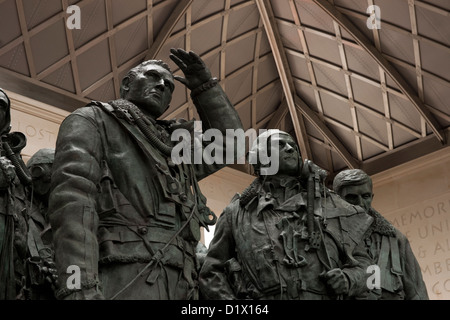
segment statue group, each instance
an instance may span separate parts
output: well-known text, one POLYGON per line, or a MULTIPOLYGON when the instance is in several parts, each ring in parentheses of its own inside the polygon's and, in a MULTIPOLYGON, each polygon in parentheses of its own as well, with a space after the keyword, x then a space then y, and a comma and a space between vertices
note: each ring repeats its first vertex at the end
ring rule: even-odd
MULTIPOLYGON (((324 185, 328 173, 302 156, 293 138, 286 132, 270 129, 259 135, 251 147, 248 157, 269 153, 276 156, 278 167, 276 174, 267 174, 265 161, 252 161, 256 174, 254 182, 233 198, 218 219, 208 207, 206 198, 201 192, 198 181, 225 167, 225 163, 189 163, 173 161, 172 154, 175 143, 170 137, 175 130, 184 129, 193 134, 195 121, 158 119, 169 107, 176 80, 187 87, 203 125, 202 130, 217 129, 225 136, 227 129, 243 129, 239 116, 218 81, 196 53, 172 48, 170 57, 183 73, 184 77, 174 75, 167 64, 159 60, 148 60, 130 70, 121 82, 120 99, 106 102, 94 101, 68 115, 60 126, 55 149, 40 149, 25 165, 19 153, 27 143, 22 133, 10 132, 10 102, 3 90, 0 96, 1 112, 0 239, 0 300, 76 299, 139 300, 257 299, 306 300, 361 299, 429 299, 420 269, 407 239, 370 205, 373 197, 371 178, 360 170, 344 170, 335 177, 332 191, 324 185), (216 224, 214 236, 208 249, 200 241, 200 229, 216 224), (380 271, 380 286, 368 286, 369 267, 376 265, 380 271)), ((235 146, 234 161, 243 155, 243 149, 235 146)), ((208 143, 203 141, 200 148, 208 148, 208 143)), ((225 144, 213 146, 225 150, 225 144)), ((198 152, 193 142, 191 152, 198 152)))
POLYGON ((2 267, 0 271, 0 300, 27 300, 54 299, 54 292, 57 278, 55 269, 51 235, 47 212, 49 191, 50 193, 51 170, 54 154, 54 149, 42 149, 32 156, 26 166, 20 154, 22 150, 26 145, 26 136, 19 132, 11 132, 10 100, 4 91, 0 89, 0 118, 1 134, 0 148, 1 152, 0 159, 1 172, 0 177, 0 263, 2 267))

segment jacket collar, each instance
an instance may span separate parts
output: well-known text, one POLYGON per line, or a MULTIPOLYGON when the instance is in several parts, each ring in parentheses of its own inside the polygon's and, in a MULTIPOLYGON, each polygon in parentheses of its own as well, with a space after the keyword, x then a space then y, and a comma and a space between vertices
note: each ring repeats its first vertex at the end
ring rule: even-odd
POLYGON ((374 218, 374 221, 371 227, 372 231, 372 232, 376 232, 381 234, 384 235, 394 237, 396 236, 396 230, 394 226, 385 218, 378 212, 375 209, 371 208, 368 213, 368 214, 374 218))
POLYGON ((301 188, 301 184, 296 177, 279 177, 275 176, 270 179, 264 182, 263 187, 261 191, 258 195, 257 216, 263 210, 270 207, 277 210, 284 211, 289 211, 291 212, 299 210, 301 206, 306 206, 306 202, 300 192, 301 188), (275 189, 282 189, 287 197, 283 203, 279 204, 277 200, 273 195, 275 189), (289 190, 293 190, 294 192, 293 196, 288 195, 289 190))

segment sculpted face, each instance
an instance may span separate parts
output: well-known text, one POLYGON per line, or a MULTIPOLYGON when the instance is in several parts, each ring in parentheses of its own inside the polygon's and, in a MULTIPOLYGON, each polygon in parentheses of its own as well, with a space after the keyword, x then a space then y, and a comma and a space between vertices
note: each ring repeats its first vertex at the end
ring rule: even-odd
POLYGON ((34 165, 29 168, 33 179, 34 192, 40 196, 44 196, 48 194, 50 190, 51 182, 51 164, 44 163, 46 164, 40 164, 34 165))
POLYGON ((277 175, 284 175, 295 176, 299 175, 300 169, 301 158, 299 152, 297 151, 296 144, 292 137, 287 134, 282 133, 271 136, 270 140, 271 150, 271 154, 273 155, 278 153, 279 165, 278 171, 277 175))
POLYGON ((168 107, 171 101, 174 88, 174 79, 172 73, 160 65, 148 64, 141 69, 134 79, 129 81, 123 85, 126 92, 124 98, 132 102, 140 108, 145 113, 155 118, 157 118, 163 114, 168 107))
POLYGON ((351 185, 343 186, 340 192, 340 196, 348 202, 354 205, 358 205, 365 209, 367 213, 370 209, 373 198, 372 187, 371 189, 370 183, 366 183, 357 185, 351 185))

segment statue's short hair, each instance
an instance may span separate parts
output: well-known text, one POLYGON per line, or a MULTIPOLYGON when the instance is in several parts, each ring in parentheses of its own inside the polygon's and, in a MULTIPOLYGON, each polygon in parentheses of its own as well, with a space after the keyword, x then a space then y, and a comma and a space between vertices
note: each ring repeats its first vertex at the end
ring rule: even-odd
POLYGON ((0 89, 0 94, 1 92, 6 99, 6 105, 7 103, 6 107, 9 108, 10 106, 10 100, 8 96, 5 91, 1 88, 0 89))
POLYGON ((120 89, 120 95, 122 99, 124 97, 126 92, 123 88, 123 79, 128 78, 131 83, 134 79, 144 68, 145 67, 149 65, 155 65, 160 66, 164 68, 172 74, 172 72, 169 65, 163 61, 161 60, 146 60, 137 66, 129 70, 122 80, 122 83, 120 89))
POLYGON ((53 148, 44 148, 40 149, 29 159, 27 163, 27 167, 29 168, 35 165, 44 164, 53 164, 55 155, 55 149, 53 148))
POLYGON ((11 120, 11 116, 10 111, 11 103, 10 99, 5 91, 1 88, 0 89, 0 93, 3 97, 0 99, 1 101, 0 106, 5 108, 6 113, 4 118, 0 120, 0 135, 2 135, 6 133, 9 133, 11 129, 11 123, 10 125, 11 120), (2 98, 4 97, 5 99, 2 98))
POLYGON ((333 190, 339 195, 343 187, 350 185, 361 185, 366 183, 370 183, 370 187, 372 190, 372 179, 367 173, 360 169, 347 169, 338 173, 335 177, 333 181, 333 190))

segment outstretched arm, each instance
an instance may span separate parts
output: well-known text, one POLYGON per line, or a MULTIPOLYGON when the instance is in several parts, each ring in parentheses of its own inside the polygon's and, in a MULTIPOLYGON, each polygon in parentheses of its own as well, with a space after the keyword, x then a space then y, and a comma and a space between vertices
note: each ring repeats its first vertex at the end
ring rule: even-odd
MULTIPOLYGON (((244 133, 241 121, 237 112, 220 85, 217 79, 211 77, 211 73, 201 58, 195 53, 191 51, 187 52, 182 49, 171 49, 171 53, 170 58, 179 66, 185 77, 175 76, 175 79, 184 84, 187 88, 191 90, 191 97, 195 105, 202 122, 202 130, 215 129, 219 130, 223 138, 223 144, 215 145, 216 150, 221 149, 225 151, 227 146, 231 146, 234 153, 232 158, 234 162, 244 156, 245 152, 245 146, 241 146, 234 137, 230 135, 227 141, 227 131, 234 133, 240 131, 244 133)), ((197 168, 197 177, 199 180, 229 164, 224 162, 223 164, 208 167, 207 169, 203 168, 197 168)), ((225 152, 221 153, 225 156, 225 152)))

